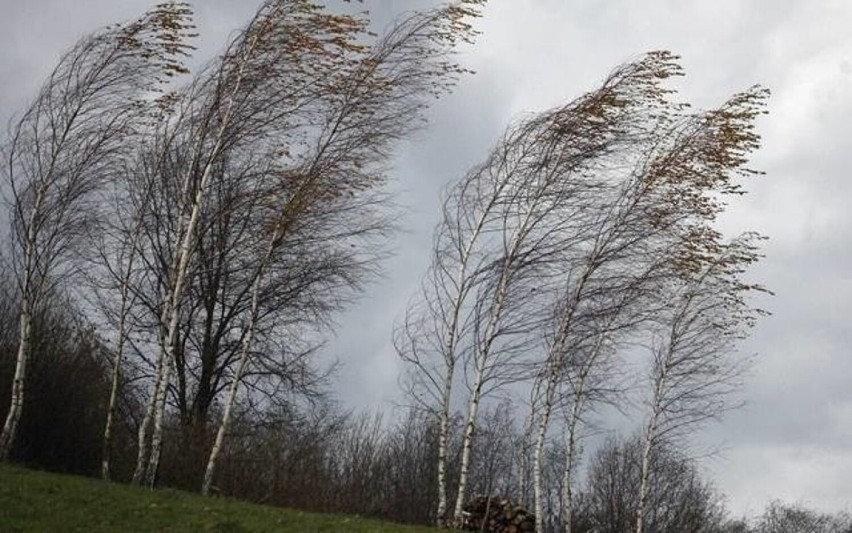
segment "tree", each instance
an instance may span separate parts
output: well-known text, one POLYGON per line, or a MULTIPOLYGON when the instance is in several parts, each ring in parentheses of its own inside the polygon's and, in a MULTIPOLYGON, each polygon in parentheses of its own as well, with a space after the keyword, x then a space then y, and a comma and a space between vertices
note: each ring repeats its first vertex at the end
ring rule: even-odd
POLYGON ((232 381, 224 415, 209 459, 202 493, 209 491, 216 456, 226 429, 238 385, 249 361, 251 344, 257 319, 261 282, 271 262, 275 248, 285 243, 288 234, 301 232, 311 219, 346 212, 350 228, 340 237, 354 243, 359 233, 368 234, 369 226, 352 226, 351 207, 355 196, 368 196, 370 190, 385 181, 380 172, 386 163, 391 143, 409 133, 422 119, 426 96, 439 95, 453 84, 453 76, 464 71, 456 65, 437 65, 452 51, 453 39, 464 36, 453 33, 460 16, 474 15, 473 11, 457 12, 458 4, 432 11, 414 14, 391 28, 387 35, 357 58, 348 78, 341 79, 339 88, 331 88, 330 100, 316 148, 299 168, 282 170, 288 179, 267 194, 281 204, 280 213, 274 214, 267 224, 272 229, 267 250, 257 267, 253 282, 251 310, 235 377, 232 381))
POLYGON ((156 364, 156 383, 140 433, 136 482, 154 483, 161 449, 165 408, 172 371, 177 372, 181 411, 185 413, 187 382, 193 370, 187 363, 187 343, 201 338, 201 371, 191 419, 202 424, 214 396, 228 386, 230 406, 235 401, 236 389, 251 359, 261 320, 269 319, 268 330, 279 334, 288 321, 277 308, 313 291, 314 308, 303 308, 305 316, 323 319, 343 300, 334 287, 357 288, 376 256, 370 242, 388 228, 375 206, 384 180, 382 169, 393 141, 420 125, 427 97, 445 93, 466 70, 450 58, 457 43, 470 40, 475 33, 467 20, 477 15, 480 0, 468 0, 409 17, 372 45, 365 16, 329 13, 309 0, 272 0, 265 2, 245 28, 235 36, 220 58, 199 74, 180 96, 178 111, 169 127, 174 139, 168 147, 169 165, 161 171, 155 220, 161 231, 152 231, 151 245, 160 257, 147 306, 157 314, 162 348, 156 364), (229 342, 210 326, 241 331, 236 342, 229 342), (315 249, 327 270, 311 271, 307 262, 315 249), (223 263, 198 264, 205 249, 223 263), (196 317, 207 320, 200 334, 191 328, 196 317), (233 240, 232 230, 246 231, 247 241, 233 240), (205 299, 200 308, 192 298, 198 288, 205 299), (235 271, 238 282, 226 276, 214 277, 235 271), (212 323, 214 316, 228 317, 212 323))
MULTIPOLYGON (((547 336, 546 383, 536 449, 543 445, 550 413, 559 396, 558 386, 568 383, 570 412, 566 429, 566 463, 563 501, 566 529, 571 527, 571 474, 579 420, 601 388, 595 385, 596 374, 608 368, 606 359, 619 344, 629 340, 649 326, 672 295, 672 283, 677 283, 685 264, 694 265, 706 260, 702 250, 716 246, 717 236, 711 224, 724 207, 723 196, 742 192, 736 178, 756 173, 745 166, 749 154, 758 147, 759 138, 753 132, 755 118, 762 113, 766 92, 759 87, 735 96, 718 110, 694 114, 684 113, 685 106, 669 101, 667 92, 652 82, 647 102, 635 102, 651 112, 638 122, 636 152, 622 151, 621 167, 629 169, 617 186, 601 217, 589 226, 591 239, 567 253, 567 274, 562 296, 557 300, 554 324, 547 336)), ((663 54, 650 63, 651 80, 665 79, 680 72, 672 56, 663 54)))
POLYGON ((760 286, 746 283, 739 278, 746 268, 758 259, 755 234, 747 234, 728 243, 713 244, 702 253, 701 260, 683 267, 690 269, 682 283, 666 294, 674 296, 659 318, 659 327, 652 340, 651 393, 648 401, 649 413, 642 440, 642 457, 635 531, 640 533, 644 530, 648 487, 652 469, 651 458, 655 448, 664 442, 674 442, 696 426, 718 416, 732 407, 730 398, 739 388, 743 371, 748 360, 735 357, 735 347, 762 312, 751 307, 747 300, 750 292, 763 290, 760 286))
MULTIPOLYGON (((642 436, 638 435, 625 440, 608 439, 591 459, 588 476, 583 489, 579 491, 572 530, 581 532, 620 533, 634 528, 641 474, 642 436)), ((708 533, 720 531, 726 522, 721 498, 712 486, 701 478, 696 466, 672 447, 660 445, 652 456, 653 472, 645 514, 650 528, 661 533, 674 533, 683 532, 708 533)))
MULTIPOLYGON (((667 196, 666 206, 687 206, 691 215, 680 222, 670 264, 666 269, 670 273, 658 294, 664 296, 656 326, 652 326, 652 390, 644 443, 643 464, 647 463, 657 438, 674 441, 679 433, 726 410, 731 393, 737 389, 743 363, 730 356, 737 340, 743 337, 762 311, 752 308, 747 300, 749 293, 764 290, 761 286, 740 281, 744 270, 759 258, 756 234, 746 234, 726 244, 711 224, 725 208, 724 196, 743 193, 738 178, 759 173, 747 167, 749 154, 759 147, 760 138, 754 131, 754 120, 764 112, 768 91, 758 86, 735 95, 717 109, 685 116, 676 126, 663 148, 666 154, 653 169, 676 185, 667 196), (681 187, 685 183, 693 183, 697 194, 681 187)), ((643 466, 635 533, 643 532, 643 510, 648 470, 643 466)))
POLYGON ((31 351, 33 316, 38 313, 45 297, 69 271, 68 254, 94 210, 86 204, 100 184, 121 172, 121 160, 144 129, 157 103, 154 97, 167 78, 185 70, 179 61, 188 49, 182 40, 191 29, 184 4, 172 3, 159 5, 135 21, 111 27, 84 38, 63 56, 34 101, 12 127, 3 151, 3 174, 11 207, 12 263, 20 294, 19 342, 10 408, 0 438, 0 459, 6 459, 14 441, 24 402, 27 364, 31 351))
MULTIPOLYGON (((608 185, 594 174, 618 149, 628 149, 643 114, 659 96, 655 78, 669 75, 669 55, 659 54, 614 73, 601 88, 565 106, 536 115, 510 128, 483 164, 474 168, 445 195, 442 221, 436 231, 432 263, 424 281, 421 300, 413 304, 397 337, 400 354, 413 365, 416 385, 430 395, 443 426, 447 426, 456 366, 459 360, 469 360, 472 367, 460 486, 455 508, 456 519, 460 518, 469 455, 480 402, 487 390, 530 374, 519 361, 537 341, 532 335, 546 319, 542 295, 566 267, 564 253, 588 240, 589 224, 598 214, 608 185), (647 99, 640 103, 629 100, 637 92, 647 99)), ((445 493, 443 476, 439 475, 439 492, 445 493)), ((445 459, 439 454, 439 473, 445 459)))
POLYGON ((769 504, 753 529, 755 533, 809 532, 818 533, 847 533, 852 531, 852 516, 847 512, 842 512, 832 515, 816 511, 799 504, 785 504, 778 501, 774 501, 769 504))
MULTIPOLYGON (((664 129, 681 107, 669 100, 670 91, 662 86, 666 79, 682 73, 675 57, 667 52, 654 52, 635 62, 618 67, 598 90, 580 99, 588 102, 581 116, 606 143, 588 168, 579 169, 580 175, 566 175, 563 179, 574 181, 582 180, 582 173, 590 174, 588 192, 580 201, 586 203, 584 212, 569 229, 575 240, 562 249, 554 274, 554 290, 541 296, 549 299, 550 319, 543 325, 545 358, 537 377, 541 389, 533 452, 533 482, 536 516, 543 516, 544 497, 541 485, 541 461, 551 417, 562 396, 559 389, 564 386, 569 412, 566 422, 565 457, 562 501, 565 527, 571 530, 571 480, 580 422, 591 403, 602 400, 607 388, 605 378, 618 342, 642 323, 647 294, 652 291, 659 276, 658 268, 667 243, 665 232, 683 212, 671 212, 668 220, 652 220, 650 216, 660 201, 664 182, 654 182, 641 158, 657 142, 656 133, 664 129)), ((585 128, 575 126, 574 135, 583 135, 585 128)), ((537 529, 542 532, 544 526, 539 519, 537 529)))

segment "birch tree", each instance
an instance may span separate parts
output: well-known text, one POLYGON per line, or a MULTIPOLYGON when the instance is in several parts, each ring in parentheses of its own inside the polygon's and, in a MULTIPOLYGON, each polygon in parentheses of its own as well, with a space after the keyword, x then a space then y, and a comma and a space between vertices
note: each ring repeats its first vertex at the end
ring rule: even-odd
MULTIPOLYGON (((105 206, 88 232, 88 241, 83 255, 88 259, 85 290, 91 293, 86 299, 95 301, 95 308, 100 311, 109 327, 115 332, 110 390, 103 434, 101 475, 104 480, 109 480, 112 445, 112 435, 129 336, 137 319, 134 312, 140 294, 139 277, 144 274, 144 268, 139 268, 140 257, 144 252, 144 232, 149 206, 157 189, 153 177, 163 165, 166 154, 155 148, 152 153, 150 143, 145 143, 124 166, 124 170, 110 186, 104 187, 98 201, 105 206)), ((172 94, 162 97, 154 124, 167 122, 171 110, 170 101, 172 94)))
POLYGON ((175 127, 184 128, 182 147, 188 147, 182 166, 177 173, 178 219, 174 233, 173 254, 167 277, 168 284, 161 308, 162 345, 155 386, 140 432, 138 461, 134 481, 144 480, 151 487, 155 482, 161 450, 166 399, 171 371, 175 363, 182 303, 191 262, 198 238, 198 225, 207 199, 214 170, 230 148, 250 142, 264 143, 304 132, 313 104, 323 96, 318 80, 333 79, 338 69, 345 68, 345 48, 355 46, 351 39, 364 25, 355 19, 338 18, 319 12, 318 6, 308 1, 266 1, 247 26, 233 39, 219 59, 200 74, 185 93, 183 114, 175 127), (148 424, 153 424, 150 437, 150 454, 148 458, 148 424))
MULTIPOLYGON (((556 290, 552 291, 551 317, 544 328, 545 357, 538 378, 541 382, 541 396, 533 447, 533 481, 534 507, 537 518, 543 516, 544 504, 541 466, 549 425, 563 385, 570 384, 568 417, 566 428, 565 470, 562 483, 563 521, 570 515, 570 481, 577 439, 577 425, 590 399, 602 389, 593 382, 601 377, 594 373, 608 366, 605 358, 613 353, 616 340, 642 320, 637 311, 645 294, 652 286, 662 238, 646 215, 660 199, 659 192, 646 174, 641 157, 654 143, 654 132, 664 128, 681 107, 670 99, 671 90, 662 86, 666 79, 682 74, 676 57, 667 52, 653 52, 638 61, 618 67, 592 97, 602 102, 605 112, 587 118, 602 121, 601 129, 620 141, 614 150, 600 154, 592 171, 597 184, 594 195, 586 199, 591 209, 574 227, 575 241, 571 247, 563 247, 556 275, 556 290)), ((543 531, 543 522, 537 520, 537 531, 543 531)))
MULTIPOLYGON (((600 88, 571 103, 522 121, 506 133, 484 164, 475 168, 446 195, 443 220, 436 232, 432 263, 424 284, 422 300, 412 305, 397 343, 404 358, 414 365, 413 379, 428 396, 446 428, 457 362, 467 360, 471 370, 460 483, 454 514, 459 520, 465 492, 466 474, 479 404, 490 387, 521 378, 520 354, 528 354, 531 344, 531 331, 545 320, 545 306, 535 292, 547 293, 560 269, 564 269, 564 252, 588 241, 589 223, 596 216, 611 185, 593 174, 616 153, 635 144, 638 109, 651 116, 664 92, 657 84, 658 78, 674 75, 669 54, 653 54, 644 62, 616 71, 600 88), (642 103, 630 100, 631 90, 646 97, 642 103)), ((446 492, 442 457, 439 453, 439 502, 446 492)))
POLYGON ((34 101, 12 126, 3 153, 3 177, 7 185, 6 196, 11 208, 12 258, 21 300, 18 349, 10 406, 0 438, 0 459, 8 459, 20 419, 25 391, 27 361, 30 355, 33 317, 46 295, 69 270, 68 253, 90 220, 88 200, 101 183, 117 173, 128 146, 146 129, 158 92, 167 78, 186 71, 180 62, 188 48, 184 41, 191 30, 186 5, 178 3, 159 5, 135 21, 113 26, 84 38, 63 56, 34 101))
POLYGON ((482 179, 484 172, 474 171, 462 183, 448 191, 443 206, 443 219, 435 237, 432 264, 422 286, 423 301, 412 303, 403 326, 397 329, 395 343, 401 358, 415 366, 411 375, 414 396, 427 395, 420 401, 436 414, 439 421, 438 453, 437 460, 438 505, 436 513, 439 527, 446 526, 447 498, 447 458, 450 435, 452 391, 457 376, 456 367, 469 346, 460 343, 469 343, 472 325, 467 315, 469 294, 477 282, 489 259, 480 243, 496 219, 497 206, 503 191, 509 185, 506 179, 495 183, 482 179))
MULTIPOLYGON (((312 219, 345 213, 346 219, 339 222, 348 229, 336 238, 353 243, 382 228, 382 222, 359 222, 352 212, 352 205, 370 206, 355 197, 363 197, 368 202, 374 190, 385 181, 382 170, 386 164, 392 142, 403 137, 422 121, 427 96, 438 96, 454 85, 456 76, 464 71, 459 65, 446 62, 456 39, 470 40, 474 33, 462 21, 476 14, 471 5, 455 4, 429 12, 412 14, 392 27, 385 36, 365 52, 347 79, 342 79, 340 96, 330 103, 316 150, 306 168, 286 171, 287 180, 272 195, 273 205, 281 205, 281 212, 270 220, 267 226, 272 228, 267 250, 257 267, 251 292, 252 298, 247 327, 236 372, 231 382, 224 414, 207 465, 201 493, 209 493, 217 456, 227 429, 239 384, 251 358, 251 345, 257 318, 260 287, 276 248, 286 244, 288 235, 313 228, 308 224, 312 219)), ((326 246, 336 240, 329 235, 326 246)))
POLYGON ((648 404, 649 412, 642 437, 641 466, 635 524, 636 533, 644 532, 653 453, 663 444, 676 442, 698 426, 716 418, 735 405, 731 398, 741 386, 742 373, 747 366, 748 358, 737 357, 735 347, 763 312, 751 306, 748 300, 750 293, 764 290, 760 286, 743 281, 742 276, 746 268, 758 260, 758 235, 746 234, 726 243, 709 241, 702 244, 701 261, 690 264, 683 280, 672 289, 673 300, 660 317, 651 344, 652 358, 648 404))
MULTIPOLYGON (((725 209, 726 196, 743 194, 741 179, 760 173, 748 166, 750 154, 759 147, 760 138, 755 129, 755 120, 764 113, 768 91, 757 86, 733 96, 719 108, 686 116, 661 145, 665 156, 656 158, 651 167, 658 178, 669 183, 664 202, 654 215, 662 215, 674 209, 684 209, 690 214, 678 223, 676 246, 668 267, 669 274, 659 293, 675 305, 676 311, 662 312, 660 316, 668 318, 661 337, 658 329, 654 338, 655 345, 649 420, 645 432, 643 459, 651 453, 656 439, 674 437, 679 430, 721 413, 731 392, 735 391, 742 365, 729 357, 734 346, 733 339, 742 337, 762 312, 751 307, 747 299, 748 293, 763 290, 759 285, 741 282, 742 271, 759 258, 756 234, 747 234, 726 245, 713 226, 714 219, 725 209), (681 380, 666 378, 681 348, 685 357, 678 369, 693 374, 681 380), (685 319, 696 311, 695 305, 706 305, 706 321, 699 318, 685 319), (661 430, 661 422, 669 426, 661 430)), ((643 532, 643 495, 648 474, 647 464, 643 469, 639 508, 636 518, 636 533, 643 532)))
MULTIPOLYGON (((641 133, 640 149, 627 159, 629 171, 610 206, 593 226, 597 228, 589 246, 578 248, 580 268, 570 270, 563 299, 557 306, 559 319, 548 340, 547 379, 535 453, 544 445, 550 413, 558 397, 559 386, 567 381, 572 388, 566 431, 566 460, 565 479, 570 481, 577 435, 577 425, 592 393, 586 382, 601 354, 614 353, 612 348, 621 339, 627 339, 654 316, 660 306, 650 297, 665 293, 670 281, 677 278, 683 263, 701 261, 700 247, 713 237, 712 221, 724 208, 724 196, 742 193, 740 178, 756 173, 746 167, 748 155, 758 147, 758 138, 753 132, 753 121, 761 113, 765 92, 758 87, 733 98, 717 110, 703 113, 685 113, 685 106, 670 101, 666 92, 650 91, 651 103, 642 104, 657 110, 645 120, 652 126, 641 133), (594 327, 587 327, 590 316, 594 327)), ((563 486, 563 522, 570 528, 571 488, 569 482, 563 486)), ((680 72, 670 55, 665 67, 675 74, 680 72)))
MULTIPOLYGON (((181 350, 182 304, 192 280, 193 262, 206 233, 205 212, 211 212, 213 222, 220 216, 210 211, 212 190, 220 177, 236 176, 236 169, 249 169, 247 190, 268 191, 277 187, 286 194, 269 196, 262 202, 283 205, 272 209, 286 210, 305 204, 303 194, 354 196, 362 190, 374 190, 382 185, 377 163, 387 160, 389 143, 419 124, 426 96, 442 94, 466 71, 449 58, 456 43, 470 40, 474 33, 468 19, 476 15, 480 1, 459 2, 430 13, 415 15, 396 27, 375 47, 369 45, 368 21, 364 15, 333 14, 306 0, 271 0, 263 4, 249 24, 235 37, 219 60, 202 72, 185 92, 182 114, 175 127, 183 128, 175 145, 177 184, 169 186, 178 193, 174 230, 164 249, 169 258, 160 313, 164 349, 159 360, 155 387, 142 428, 135 480, 153 484, 158 466, 166 399, 172 368, 183 364, 181 350), (295 203, 287 204, 289 195, 317 176, 339 182, 307 185, 295 203), (153 424, 148 454, 148 426, 153 424)), ((263 251, 272 248, 287 253, 289 221, 280 228, 278 216, 262 220, 254 232, 263 236, 253 256, 257 262, 247 271, 258 273, 248 277, 243 294, 264 294, 262 285, 273 257, 263 251)), ((348 205, 341 201, 334 204, 335 210, 357 216, 357 209, 367 204, 355 199, 348 205)), ((353 235, 339 217, 333 218, 340 244, 353 235)), ((363 267, 366 248, 346 254, 355 269, 363 267)), ((339 279, 343 284, 358 286, 353 272, 341 271, 339 279)), ((244 314, 249 325, 260 316, 250 303, 244 314)), ((248 357, 248 349, 240 349, 233 364, 248 357)), ((242 344, 248 339, 251 325, 243 329, 242 344)), ((322 240, 315 239, 312 244, 319 249, 322 240)), ((375 234, 375 225, 363 230, 375 234)))

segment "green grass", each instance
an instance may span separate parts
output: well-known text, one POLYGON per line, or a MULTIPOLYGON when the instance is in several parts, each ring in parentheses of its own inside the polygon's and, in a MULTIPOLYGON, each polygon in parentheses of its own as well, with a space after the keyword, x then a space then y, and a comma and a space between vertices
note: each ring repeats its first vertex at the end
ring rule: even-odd
POLYGON ((0 532, 30 531, 83 532, 123 531, 188 531, 240 532, 257 531, 295 532, 418 533, 435 532, 432 528, 407 526, 353 517, 309 513, 257 505, 220 498, 205 498, 194 494, 171 490, 148 490, 79 477, 46 473, 0 464, 0 532))

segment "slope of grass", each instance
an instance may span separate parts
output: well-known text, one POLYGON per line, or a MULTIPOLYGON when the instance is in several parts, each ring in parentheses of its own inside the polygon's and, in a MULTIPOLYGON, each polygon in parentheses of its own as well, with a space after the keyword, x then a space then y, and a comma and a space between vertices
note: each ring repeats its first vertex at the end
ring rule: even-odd
POLYGON ((118 531, 204 531, 227 532, 268 531, 284 532, 427 533, 435 530, 429 528, 408 526, 353 517, 307 513, 257 505, 220 498, 208 498, 173 490, 150 490, 103 482, 91 479, 40 472, 0 464, 0 532, 25 531, 76 531, 95 532, 118 531))

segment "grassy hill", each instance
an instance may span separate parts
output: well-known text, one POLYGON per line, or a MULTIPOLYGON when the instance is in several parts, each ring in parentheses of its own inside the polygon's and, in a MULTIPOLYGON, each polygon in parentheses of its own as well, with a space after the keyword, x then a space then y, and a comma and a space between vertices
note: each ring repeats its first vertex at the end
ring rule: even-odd
POLYGON ((257 505, 220 498, 204 498, 194 494, 171 490, 148 490, 79 477, 45 473, 0 464, 0 532, 25 531, 77 531, 94 532, 117 531, 204 531, 227 532, 267 531, 286 532, 426 533, 436 531, 430 528, 407 526, 353 517, 316 514, 257 505))

